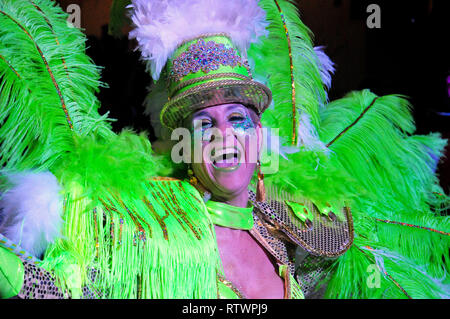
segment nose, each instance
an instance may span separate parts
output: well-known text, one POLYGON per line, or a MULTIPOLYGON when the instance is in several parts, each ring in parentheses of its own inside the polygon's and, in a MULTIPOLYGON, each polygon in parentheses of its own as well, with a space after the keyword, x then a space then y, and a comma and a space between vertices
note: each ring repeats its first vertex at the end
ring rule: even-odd
POLYGON ((226 145, 230 145, 230 143, 234 143, 236 139, 235 131, 234 130, 231 124, 225 121, 224 121, 220 123, 217 123, 216 127, 219 131, 220 133, 218 137, 222 139, 224 146, 226 145))

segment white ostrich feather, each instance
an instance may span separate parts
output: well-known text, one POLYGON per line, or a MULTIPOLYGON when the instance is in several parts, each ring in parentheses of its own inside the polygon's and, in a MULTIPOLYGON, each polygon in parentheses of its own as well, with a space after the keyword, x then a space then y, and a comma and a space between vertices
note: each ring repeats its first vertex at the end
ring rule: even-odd
POLYGON ((132 11, 132 21, 135 27, 129 36, 136 39, 143 58, 147 63, 147 67, 155 80, 159 79, 161 71, 173 53, 184 41, 193 39, 201 35, 215 33, 227 33, 245 59, 246 52, 251 43, 257 41, 260 36, 268 34, 265 29, 268 24, 265 20, 265 11, 258 6, 258 0, 235 0, 231 1, 219 0, 133 0, 129 7, 132 11))
POLYGON ((308 151, 315 151, 322 152, 327 155, 329 154, 330 150, 326 146, 319 138, 316 128, 311 123, 309 115, 303 112, 300 116, 298 127, 299 127, 298 132, 298 146, 303 147, 308 151))
POLYGON ((314 47, 314 50, 318 59, 322 81, 327 89, 331 89, 332 79, 332 74, 334 74, 335 70, 334 63, 324 51, 326 49, 322 46, 317 46, 319 47, 314 47))
POLYGON ((49 172, 36 173, 28 172, 29 173, 9 174, 4 174, 13 186, 1 195, 0 202, 0 233, 31 254, 38 258, 44 253, 48 245, 54 241, 60 235, 62 224, 62 200, 60 194, 60 187, 55 176, 49 172))

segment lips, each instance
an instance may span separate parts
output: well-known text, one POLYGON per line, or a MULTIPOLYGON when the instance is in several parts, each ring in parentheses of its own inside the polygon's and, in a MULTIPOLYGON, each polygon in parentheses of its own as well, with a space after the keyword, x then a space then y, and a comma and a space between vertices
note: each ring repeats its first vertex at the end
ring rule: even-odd
POLYGON ((233 148, 225 148, 219 149, 210 157, 212 165, 215 169, 222 170, 234 170, 240 167, 240 156, 241 156, 240 152, 237 148, 231 147, 233 148))

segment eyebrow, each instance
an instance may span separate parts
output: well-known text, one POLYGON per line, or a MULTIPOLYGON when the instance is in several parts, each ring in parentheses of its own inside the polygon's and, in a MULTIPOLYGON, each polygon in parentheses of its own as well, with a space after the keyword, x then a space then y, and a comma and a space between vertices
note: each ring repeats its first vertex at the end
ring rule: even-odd
POLYGON ((227 107, 226 110, 227 111, 229 111, 233 109, 237 109, 244 110, 245 112, 246 108, 244 106, 240 105, 231 105, 227 107))
POLYGON ((201 111, 193 115, 193 119, 194 118, 207 115, 208 117, 209 115, 210 114, 206 111, 201 111))
MULTIPOLYGON (((245 113, 246 108, 244 106, 240 105, 231 105, 226 108, 225 112, 229 112, 229 111, 234 109, 243 110, 245 113)), ((198 117, 205 116, 210 116, 210 115, 207 110, 203 110, 193 115, 193 119, 198 117)))

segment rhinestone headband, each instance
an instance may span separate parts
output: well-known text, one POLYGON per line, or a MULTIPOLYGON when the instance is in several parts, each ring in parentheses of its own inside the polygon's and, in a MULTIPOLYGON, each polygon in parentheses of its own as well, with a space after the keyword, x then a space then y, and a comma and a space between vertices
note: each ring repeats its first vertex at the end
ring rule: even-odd
POLYGON ((189 74, 193 74, 201 71, 207 74, 211 71, 217 70, 222 66, 236 67, 237 66, 246 66, 246 63, 242 62, 241 58, 234 48, 225 46, 225 44, 210 40, 206 42, 201 38, 189 46, 187 50, 182 53, 172 61, 172 68, 169 75, 172 81, 179 82, 184 77, 189 74))

